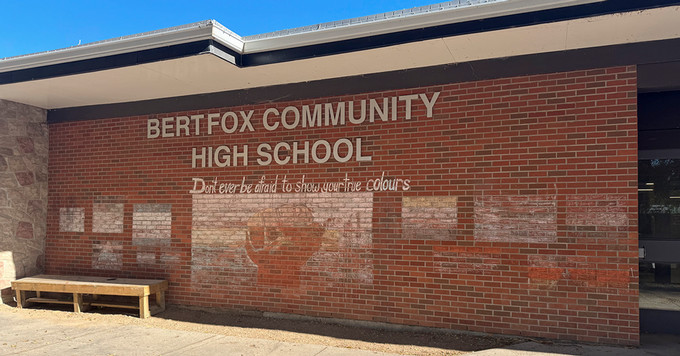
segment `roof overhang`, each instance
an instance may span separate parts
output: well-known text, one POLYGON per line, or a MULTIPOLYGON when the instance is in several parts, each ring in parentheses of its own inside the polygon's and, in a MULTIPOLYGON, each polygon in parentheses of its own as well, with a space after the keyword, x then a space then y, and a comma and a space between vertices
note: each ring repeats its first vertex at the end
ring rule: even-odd
POLYGON ((213 20, 58 50, 0 60, 0 98, 50 109, 94 106, 187 96, 347 77, 449 64, 470 63, 481 60, 680 38, 680 29, 677 25, 680 9, 677 1, 499 0, 454 2, 255 36, 240 37, 213 20))

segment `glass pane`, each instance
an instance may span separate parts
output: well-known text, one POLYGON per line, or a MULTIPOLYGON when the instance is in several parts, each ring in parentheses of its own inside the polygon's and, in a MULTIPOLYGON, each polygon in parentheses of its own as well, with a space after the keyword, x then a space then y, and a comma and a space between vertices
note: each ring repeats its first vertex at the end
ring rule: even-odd
POLYGON ((638 201, 639 207, 639 236, 641 240, 651 239, 658 240, 680 240, 680 159, 652 159, 639 161, 638 201))

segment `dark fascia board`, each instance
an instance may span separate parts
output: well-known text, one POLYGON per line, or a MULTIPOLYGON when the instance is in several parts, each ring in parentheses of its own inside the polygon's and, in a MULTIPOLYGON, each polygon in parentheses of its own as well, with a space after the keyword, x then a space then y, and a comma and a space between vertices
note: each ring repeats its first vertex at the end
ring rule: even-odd
POLYGON ((238 54, 213 40, 203 40, 193 42, 121 54, 57 64, 0 73, 0 85, 21 82, 80 74, 148 63, 191 56, 204 53, 212 53, 235 64, 238 54), (216 47, 220 51, 215 51, 216 47))
POLYGON ((608 0, 601 2, 498 17, 386 34, 278 50, 246 54, 237 53, 213 40, 205 40, 189 43, 65 63, 11 71, 0 74, 0 85, 97 71, 188 56, 208 52, 216 47, 228 55, 220 57, 240 67, 262 65, 363 50, 437 38, 511 28, 623 12, 633 11, 680 4, 679 0, 608 0))
POLYGON ((553 52, 483 60, 457 64, 451 64, 322 80, 195 95, 122 103, 55 109, 48 111, 48 123, 118 117, 124 117, 236 106, 272 102, 272 98, 283 101, 418 87, 519 76, 619 66, 648 64, 680 61, 680 39, 664 40, 553 52))
POLYGON ((569 20, 618 13, 642 10, 679 4, 680 1, 662 0, 608 0, 602 2, 524 13, 503 16, 405 31, 313 45, 242 55, 242 67, 255 66, 343 53, 389 46, 431 39, 476 33, 569 20))

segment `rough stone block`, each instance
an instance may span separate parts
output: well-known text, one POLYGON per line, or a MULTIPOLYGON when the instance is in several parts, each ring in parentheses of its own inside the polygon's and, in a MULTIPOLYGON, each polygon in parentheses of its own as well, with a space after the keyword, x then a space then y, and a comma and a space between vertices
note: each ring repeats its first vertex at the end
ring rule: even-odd
POLYGON ((16 178, 18 183, 22 186, 28 186, 34 184, 35 180, 35 178, 33 172, 16 172, 15 175, 16 178))
POLYGON ((18 223, 18 225, 16 235, 17 238, 28 239, 34 239, 33 224, 31 223, 22 221, 18 223))
POLYGON ((27 154, 31 154, 35 152, 33 141, 30 137, 18 137, 16 138, 18 145, 18 147, 21 153, 27 154))

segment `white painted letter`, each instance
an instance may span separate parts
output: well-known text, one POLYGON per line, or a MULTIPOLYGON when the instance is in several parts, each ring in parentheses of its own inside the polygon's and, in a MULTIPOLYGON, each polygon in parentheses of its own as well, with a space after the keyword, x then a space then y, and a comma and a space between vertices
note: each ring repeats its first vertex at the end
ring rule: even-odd
POLYGON ((388 113, 389 115, 388 106, 388 99, 384 97, 383 102, 383 107, 381 111, 380 107, 375 99, 370 99, 370 113, 369 120, 370 122, 374 122, 375 118, 375 113, 377 112, 379 116, 382 121, 388 121, 388 113))
POLYGON ((290 151, 290 146, 288 143, 284 142, 280 142, 275 145, 274 150, 274 160, 277 164, 282 165, 286 164, 290 161, 290 157, 286 155, 285 159, 280 159, 279 155, 279 151, 281 148, 285 148, 286 150, 290 151))
POLYGON ((366 102, 365 100, 361 100, 361 114, 360 118, 356 119, 354 117, 354 102, 352 101, 349 102, 349 109, 348 107, 349 119, 350 123, 355 124, 360 124, 364 122, 365 121, 366 113, 366 102))
POLYGON ((244 132, 246 128, 246 126, 250 132, 254 131, 254 129, 250 121, 254 112, 254 110, 250 110, 247 114, 243 111, 239 111, 241 115, 244 120, 244 122, 239 132, 244 132))
POLYGON ((434 93, 431 100, 428 100, 427 95, 425 94, 421 94, 419 95, 420 97, 427 109, 427 117, 430 118, 433 116, 433 108, 435 103, 439 96, 440 92, 434 92, 434 93))
POLYGON ((268 120, 267 122, 268 116, 271 112, 272 113, 277 116, 279 116, 279 112, 277 109, 273 108, 269 108, 264 112, 263 119, 263 124, 266 130, 271 131, 275 130, 279 125, 278 121, 273 124, 274 125, 269 125, 268 120))
POLYGON ((219 125, 219 122, 217 121, 213 121, 214 118, 218 118, 219 116, 219 114, 211 113, 213 114, 208 114, 207 118, 208 124, 208 135, 212 135, 212 127, 215 126, 219 125))
POLYGON ((159 127, 160 121, 157 119, 149 119, 147 122, 147 138, 151 139, 159 137, 160 133, 160 131, 159 127))
POLYGON ((271 151, 271 145, 270 145, 266 143, 263 143, 258 146, 257 151, 258 155, 261 157, 257 159, 257 161, 258 165, 263 166, 269 165, 272 161, 272 155, 268 152, 271 151))
POLYGON ((408 95, 400 96, 399 99, 401 101, 405 101, 405 117, 406 121, 411 119, 412 105, 411 101, 417 99, 419 95, 415 94, 411 94, 413 95, 408 95))
POLYGON ((230 134, 235 132, 238 127, 238 119, 237 115, 233 112, 227 112, 222 116, 221 123, 221 127, 224 132, 230 134), (232 118, 233 122, 233 126, 230 128, 227 127, 227 118, 232 118))
POLYGON ((175 119, 172 117, 169 117, 161 119, 162 133, 161 137, 172 137, 175 135, 169 130, 173 130, 173 126, 172 121, 175 119))
POLYGON ((194 184, 193 189, 188 193, 193 194, 197 194, 202 193, 205 189, 205 183, 203 179, 199 178, 192 178, 194 184), (200 184, 200 189, 197 189, 199 184, 200 184))
POLYGON ((294 129, 298 126, 300 119, 300 114, 299 110, 295 107, 291 106, 289 106, 285 108, 281 114, 281 122, 284 127, 285 128, 291 130, 289 129, 294 129), (290 124, 286 121, 286 117, 287 113, 292 111, 294 113, 295 121, 291 124, 290 124))

